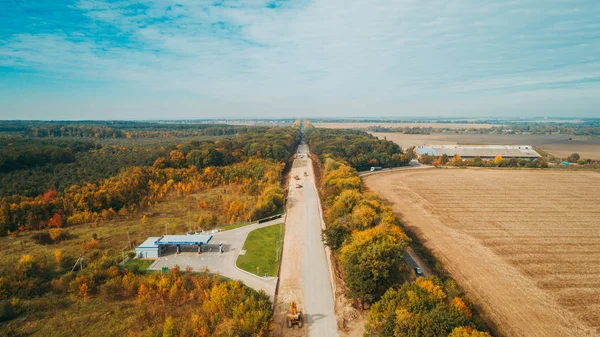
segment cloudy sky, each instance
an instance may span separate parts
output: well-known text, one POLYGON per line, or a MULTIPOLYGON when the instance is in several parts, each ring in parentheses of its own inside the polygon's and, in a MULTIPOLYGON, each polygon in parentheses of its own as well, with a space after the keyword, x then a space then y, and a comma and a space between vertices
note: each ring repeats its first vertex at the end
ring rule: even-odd
POLYGON ((0 119, 132 119, 273 117, 402 116, 555 116, 600 117, 600 1, 596 0, 414 0, 327 0, 321 1, 287 0, 182 0, 178 1, 156 0, 120 1, 0 0, 0 119))

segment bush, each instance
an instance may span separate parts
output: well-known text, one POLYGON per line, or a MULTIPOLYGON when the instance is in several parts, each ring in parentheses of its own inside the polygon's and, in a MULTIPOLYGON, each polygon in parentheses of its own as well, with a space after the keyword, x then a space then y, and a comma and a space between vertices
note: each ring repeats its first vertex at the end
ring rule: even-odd
POLYGON ((17 315, 14 309, 10 300, 6 299, 7 300, 1 300, 0 303, 0 322, 3 322, 8 321, 16 317, 17 315))

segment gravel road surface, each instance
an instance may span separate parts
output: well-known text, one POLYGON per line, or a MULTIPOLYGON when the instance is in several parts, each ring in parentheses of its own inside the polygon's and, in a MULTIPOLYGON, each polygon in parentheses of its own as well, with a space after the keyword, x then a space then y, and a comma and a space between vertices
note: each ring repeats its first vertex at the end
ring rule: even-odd
MULTIPOLYGON (((325 249, 321 239, 321 218, 311 159, 306 156, 298 156, 294 161, 290 175, 290 180, 287 205, 286 229, 283 250, 279 289, 275 306, 275 326, 272 336, 338 336, 333 297, 330 279, 330 273, 326 258, 325 249), (289 303, 293 299, 304 312, 305 326, 301 329, 295 327, 291 329, 286 327, 286 315, 289 310, 289 303), (299 180, 293 179, 297 175, 299 180)), ((308 147, 302 143, 297 151, 301 154, 308 154, 308 147)))

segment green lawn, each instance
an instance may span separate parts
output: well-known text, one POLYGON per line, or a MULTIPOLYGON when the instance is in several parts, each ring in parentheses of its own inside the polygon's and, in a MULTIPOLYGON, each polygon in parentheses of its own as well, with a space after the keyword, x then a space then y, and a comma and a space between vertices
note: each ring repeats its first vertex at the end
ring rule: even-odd
POLYGON ((261 276, 268 274, 268 276, 276 276, 278 271, 279 263, 279 258, 276 257, 276 245, 277 251, 281 257, 281 246, 282 242, 278 242, 283 239, 283 234, 284 226, 281 224, 274 225, 254 230, 250 232, 244 244, 243 249, 247 253, 239 256, 236 263, 238 267, 251 273, 261 276), (280 237, 280 230, 282 231, 280 237))
POLYGON ((154 261, 155 260, 149 260, 129 259, 125 264, 125 268, 127 268, 131 270, 137 267, 137 269, 141 271, 145 271, 154 261))

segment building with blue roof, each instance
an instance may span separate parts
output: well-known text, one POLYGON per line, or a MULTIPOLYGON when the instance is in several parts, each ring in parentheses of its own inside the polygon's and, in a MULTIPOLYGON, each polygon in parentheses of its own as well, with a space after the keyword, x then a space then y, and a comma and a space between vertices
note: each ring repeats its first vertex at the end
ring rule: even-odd
POLYGON ((198 253, 201 253, 201 246, 209 243, 213 237, 212 235, 202 234, 189 234, 187 235, 166 235, 159 237, 150 237, 140 245, 136 247, 136 256, 139 258, 157 258, 163 254, 167 249, 169 245, 177 247, 177 253, 179 253, 182 245, 190 245, 198 247, 198 253))

